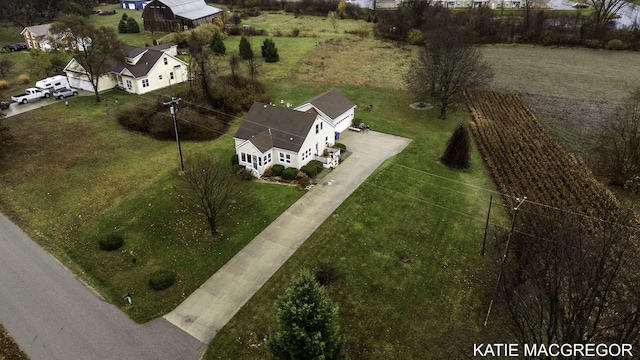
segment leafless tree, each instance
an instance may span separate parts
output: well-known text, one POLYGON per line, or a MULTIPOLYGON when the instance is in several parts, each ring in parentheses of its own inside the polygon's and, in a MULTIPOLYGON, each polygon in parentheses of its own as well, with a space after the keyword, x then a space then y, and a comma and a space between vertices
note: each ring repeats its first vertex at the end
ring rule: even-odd
POLYGON ((618 11, 624 6, 625 2, 624 0, 589 0, 589 2, 592 6, 594 10, 593 13, 595 25, 595 30, 598 32, 603 30, 608 23, 616 17, 618 11))
POLYGON ((554 210, 543 214, 524 213, 513 237, 513 249, 502 269, 503 279, 502 287, 504 301, 513 321, 513 333, 519 342, 529 344, 574 343, 630 343, 638 346, 640 325, 640 294, 637 288, 640 277, 638 270, 638 245, 639 231, 628 218, 614 218, 609 221, 599 221, 554 210))
POLYGON ((182 184, 179 190, 186 205, 196 210, 205 216, 213 236, 217 235, 217 225, 220 216, 227 207, 231 199, 239 195, 241 190, 240 185, 240 181, 232 172, 228 167, 224 166, 216 160, 210 157, 202 157, 189 161, 185 165, 185 172, 182 178, 182 184))
POLYGON ((609 120, 605 124, 605 128, 602 134, 602 144, 601 151, 604 158, 604 164, 608 165, 615 176, 621 176, 625 180, 639 174, 640 170, 640 88, 636 88, 619 106, 614 112, 609 120))
POLYGON ((447 110, 450 105, 464 100, 464 91, 467 89, 485 87, 493 78, 493 71, 488 64, 483 60, 478 50, 466 42, 461 34, 452 29, 451 31, 438 31, 430 36, 418 57, 413 63, 405 78, 409 88, 414 92, 418 100, 429 98, 439 102, 441 107, 440 118, 445 119, 447 110))

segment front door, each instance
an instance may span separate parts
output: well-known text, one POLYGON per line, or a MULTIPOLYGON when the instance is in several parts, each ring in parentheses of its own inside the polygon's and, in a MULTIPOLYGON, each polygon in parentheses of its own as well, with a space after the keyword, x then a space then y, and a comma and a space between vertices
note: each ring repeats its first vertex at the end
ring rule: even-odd
POLYGON ((252 158, 253 168, 256 169, 258 168, 257 160, 257 156, 255 155, 253 155, 252 158))

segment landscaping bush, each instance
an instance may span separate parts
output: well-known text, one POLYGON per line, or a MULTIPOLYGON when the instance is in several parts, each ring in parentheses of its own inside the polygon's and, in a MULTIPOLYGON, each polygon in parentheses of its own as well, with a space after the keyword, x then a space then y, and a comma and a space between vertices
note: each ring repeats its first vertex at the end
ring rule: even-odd
POLYGON ((336 143, 335 142, 334 147, 341 149, 342 154, 343 153, 346 152, 347 148, 345 144, 341 143, 336 143))
POLYGON ((272 167, 268 167, 263 173, 263 177, 273 177, 274 175, 274 173, 272 167))
POLYGON ((299 185, 303 187, 306 187, 312 184, 313 183, 311 179, 306 173, 302 171, 298 171, 298 172, 296 175, 296 180, 299 185))
POLYGON ((329 263, 324 262, 319 264, 314 272, 314 277, 316 281, 321 285, 325 287, 332 285, 338 282, 342 279, 342 275, 334 265, 329 263))
POLYGON ((152 274, 149 280, 149 286, 154 290, 158 291, 166 289, 173 285, 175 282, 176 274, 172 270, 168 270, 158 270, 152 274))
POLYGON ((239 180, 249 180, 253 179, 253 177, 249 171, 243 166, 238 164, 234 164, 232 167, 233 172, 239 180))
POLYGON ((310 165, 315 167, 316 169, 316 173, 319 173, 324 169, 323 164, 321 161, 316 160, 312 160, 306 165, 310 165))
POLYGON ((299 171, 298 169, 293 167, 289 167, 289 168, 284 169, 281 174, 282 178, 286 180, 295 180, 299 171))
POLYGON ((122 247, 124 243, 124 238, 122 235, 116 234, 112 234, 108 235, 104 238, 100 239, 99 244, 100 249, 107 251, 112 251, 118 249, 122 247))
POLYGON ((233 154, 231 158, 231 163, 232 167, 234 165, 238 165, 239 163, 239 159, 237 154, 233 154))
POLYGON ((618 39, 612 39, 606 43, 605 48, 608 50, 621 50, 625 49, 624 43, 620 40, 618 39))
POLYGON ((275 176, 281 176, 285 168, 283 165, 277 164, 272 166, 273 174, 275 176))
POLYGON ((305 165, 300 169, 303 173, 304 173, 311 178, 315 177, 317 174, 317 167, 313 165, 309 164, 305 165))

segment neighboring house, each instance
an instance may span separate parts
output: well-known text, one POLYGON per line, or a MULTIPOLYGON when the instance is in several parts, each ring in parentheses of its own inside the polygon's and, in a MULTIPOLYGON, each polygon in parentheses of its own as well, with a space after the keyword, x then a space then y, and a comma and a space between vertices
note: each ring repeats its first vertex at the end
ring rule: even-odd
POLYGON ((211 23, 215 17, 220 17, 224 14, 221 9, 206 5, 205 0, 153 0, 145 5, 142 16, 145 31, 154 32, 172 32, 194 28, 202 24, 211 23))
POLYGON ((54 34, 50 32, 51 24, 43 24, 41 25, 32 26, 24 28, 21 33, 24 37, 25 43, 28 49, 36 49, 44 51, 50 51, 56 48, 60 50, 67 51, 73 50, 78 48, 82 50, 82 44, 79 45, 75 42, 71 42, 65 41, 64 35, 54 34), (58 46, 60 44, 71 45, 62 49, 58 46))
POLYGON ((336 165, 340 154, 338 149, 331 148, 341 132, 348 128, 351 123, 356 105, 334 90, 315 97, 292 109, 286 107, 260 103, 254 103, 234 136, 236 151, 240 165, 254 169, 260 176, 268 168, 276 164, 291 167, 300 168, 313 160, 319 160, 328 167, 336 165))
MULTIPOLYGON (((177 57, 177 46, 173 44, 162 44, 151 47, 141 48, 130 46, 124 46, 126 57, 125 63, 112 63, 110 72, 99 79, 98 88, 99 92, 118 87, 130 93, 143 94, 189 80, 188 79, 188 64, 177 57)), ((87 71, 73 58, 64 69, 72 87, 89 91, 94 91, 93 86, 89 79, 87 71)))
POLYGON ((120 6, 122 9, 137 10, 141 10, 144 8, 145 4, 149 0, 120 0, 120 6))

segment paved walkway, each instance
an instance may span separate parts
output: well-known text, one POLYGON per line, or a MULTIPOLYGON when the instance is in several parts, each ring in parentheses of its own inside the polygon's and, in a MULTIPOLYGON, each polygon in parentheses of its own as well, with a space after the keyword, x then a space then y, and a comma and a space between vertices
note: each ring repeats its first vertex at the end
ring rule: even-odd
POLYGON ((365 179, 388 158, 399 153, 410 143, 410 139, 370 131, 366 133, 344 132, 340 140, 352 153, 345 161, 280 216, 172 312, 163 317, 167 320, 202 342, 209 343, 214 336, 287 260, 304 242, 365 179))

